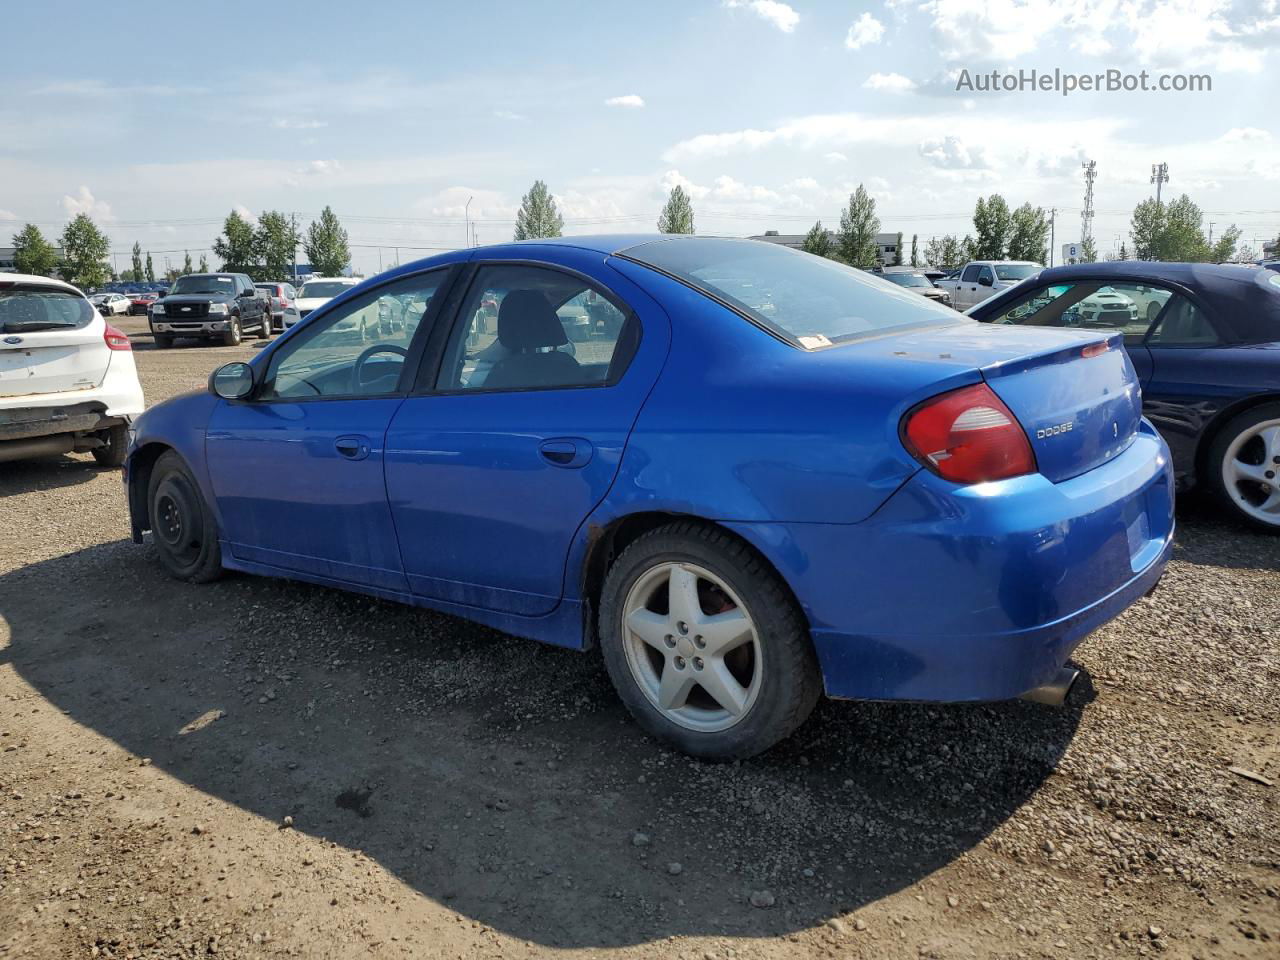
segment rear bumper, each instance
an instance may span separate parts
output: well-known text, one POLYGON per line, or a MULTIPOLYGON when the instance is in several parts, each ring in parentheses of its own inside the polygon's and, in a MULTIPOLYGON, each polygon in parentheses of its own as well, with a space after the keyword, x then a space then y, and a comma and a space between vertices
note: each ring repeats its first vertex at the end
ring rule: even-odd
POLYGON ((71 433, 95 432, 126 421, 126 417, 107 415, 105 404, 98 400, 67 405, 31 407, 0 410, 0 444, 11 441, 71 433))
POLYGON ((1165 443, 1146 422, 1127 451, 1084 475, 1055 484, 1038 475, 960 489, 923 470, 914 476, 868 520, 858 524, 739 524, 731 525, 759 547, 788 579, 807 615, 828 695, 841 698, 940 701, 1007 700, 1049 681, 1084 637, 1125 610, 1158 582, 1170 557, 1173 532, 1173 477, 1165 443))

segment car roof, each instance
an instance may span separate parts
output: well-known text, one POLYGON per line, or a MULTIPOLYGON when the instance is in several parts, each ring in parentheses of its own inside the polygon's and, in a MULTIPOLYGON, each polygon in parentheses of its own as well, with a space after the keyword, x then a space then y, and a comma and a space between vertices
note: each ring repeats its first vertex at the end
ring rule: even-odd
POLYGON ((13 273, 0 273, 0 285, 17 283, 46 285, 52 288, 83 295, 82 291, 71 284, 61 280, 44 276, 13 273))

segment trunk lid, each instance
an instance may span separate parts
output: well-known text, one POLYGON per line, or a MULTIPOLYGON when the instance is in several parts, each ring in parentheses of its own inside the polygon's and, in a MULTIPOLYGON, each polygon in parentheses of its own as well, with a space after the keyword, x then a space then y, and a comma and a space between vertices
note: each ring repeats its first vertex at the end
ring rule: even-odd
POLYGON ((110 362, 110 351, 104 339, 106 322, 78 292, 63 287, 24 280, 0 284, 0 397, 15 397, 92 389, 102 382, 110 362))
POLYGON ((1141 394, 1137 377, 1119 334, 1107 337, 1097 332, 966 323, 883 338, 875 344, 898 357, 931 364, 977 368, 990 387, 1017 418, 1029 438, 1039 472, 1054 482, 1070 479, 1105 463, 1127 448, 1138 431, 1141 415, 1141 394))

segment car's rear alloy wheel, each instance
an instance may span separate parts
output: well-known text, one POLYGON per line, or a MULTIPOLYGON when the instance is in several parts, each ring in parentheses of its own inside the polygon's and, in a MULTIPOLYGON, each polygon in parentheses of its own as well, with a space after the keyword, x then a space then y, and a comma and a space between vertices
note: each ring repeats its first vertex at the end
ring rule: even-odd
POLYGON ((1280 533, 1280 404, 1268 404, 1243 413, 1230 422, 1218 433, 1210 450, 1210 462, 1215 467, 1217 493, 1245 520, 1256 526, 1274 533, 1280 533))
POLYGON ((804 620, 787 588, 750 547, 715 527, 683 522, 660 528, 637 539, 612 565, 603 590, 600 621, 602 649, 611 678, 625 704, 645 729, 691 754, 712 759, 732 759, 756 755, 793 732, 811 712, 821 689, 818 671, 804 620))
POLYGON ((153 468, 148 491, 148 511, 154 542, 161 564, 170 575, 178 579, 196 582, 208 582, 221 574, 220 548, 217 537, 216 522, 190 472, 181 458, 172 451, 162 455, 153 468))
POLYGON ((269 340, 272 335, 273 320, 269 311, 261 318, 258 337, 262 340, 269 340))

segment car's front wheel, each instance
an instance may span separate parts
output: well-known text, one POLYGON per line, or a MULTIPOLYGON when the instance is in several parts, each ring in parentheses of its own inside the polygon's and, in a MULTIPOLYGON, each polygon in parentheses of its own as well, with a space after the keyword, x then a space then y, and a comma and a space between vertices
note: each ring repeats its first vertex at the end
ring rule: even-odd
POLYGON ((162 567, 174 578, 192 582, 208 582, 221 575, 220 549, 217 537, 216 522, 187 466, 178 454, 171 451, 160 456, 153 469, 148 490, 148 507, 153 539, 162 567))
POLYGON ((222 340, 223 344, 227 346, 236 346, 240 344, 242 340, 242 330, 240 318, 237 316, 232 316, 228 322, 228 329, 223 333, 222 340))
POLYGON ((1280 534, 1280 404, 1272 402, 1247 411, 1234 418, 1218 432, 1209 450, 1208 465, 1211 472, 1211 483, 1220 498, 1236 515, 1257 528, 1280 534))
POLYGON ((608 571, 601 598, 600 635, 605 664, 621 699, 644 729, 691 755, 720 761, 750 757, 767 749, 796 730, 811 712, 821 692, 820 676, 803 615, 783 582, 749 546, 716 527, 681 521, 651 531, 630 544, 608 571))

